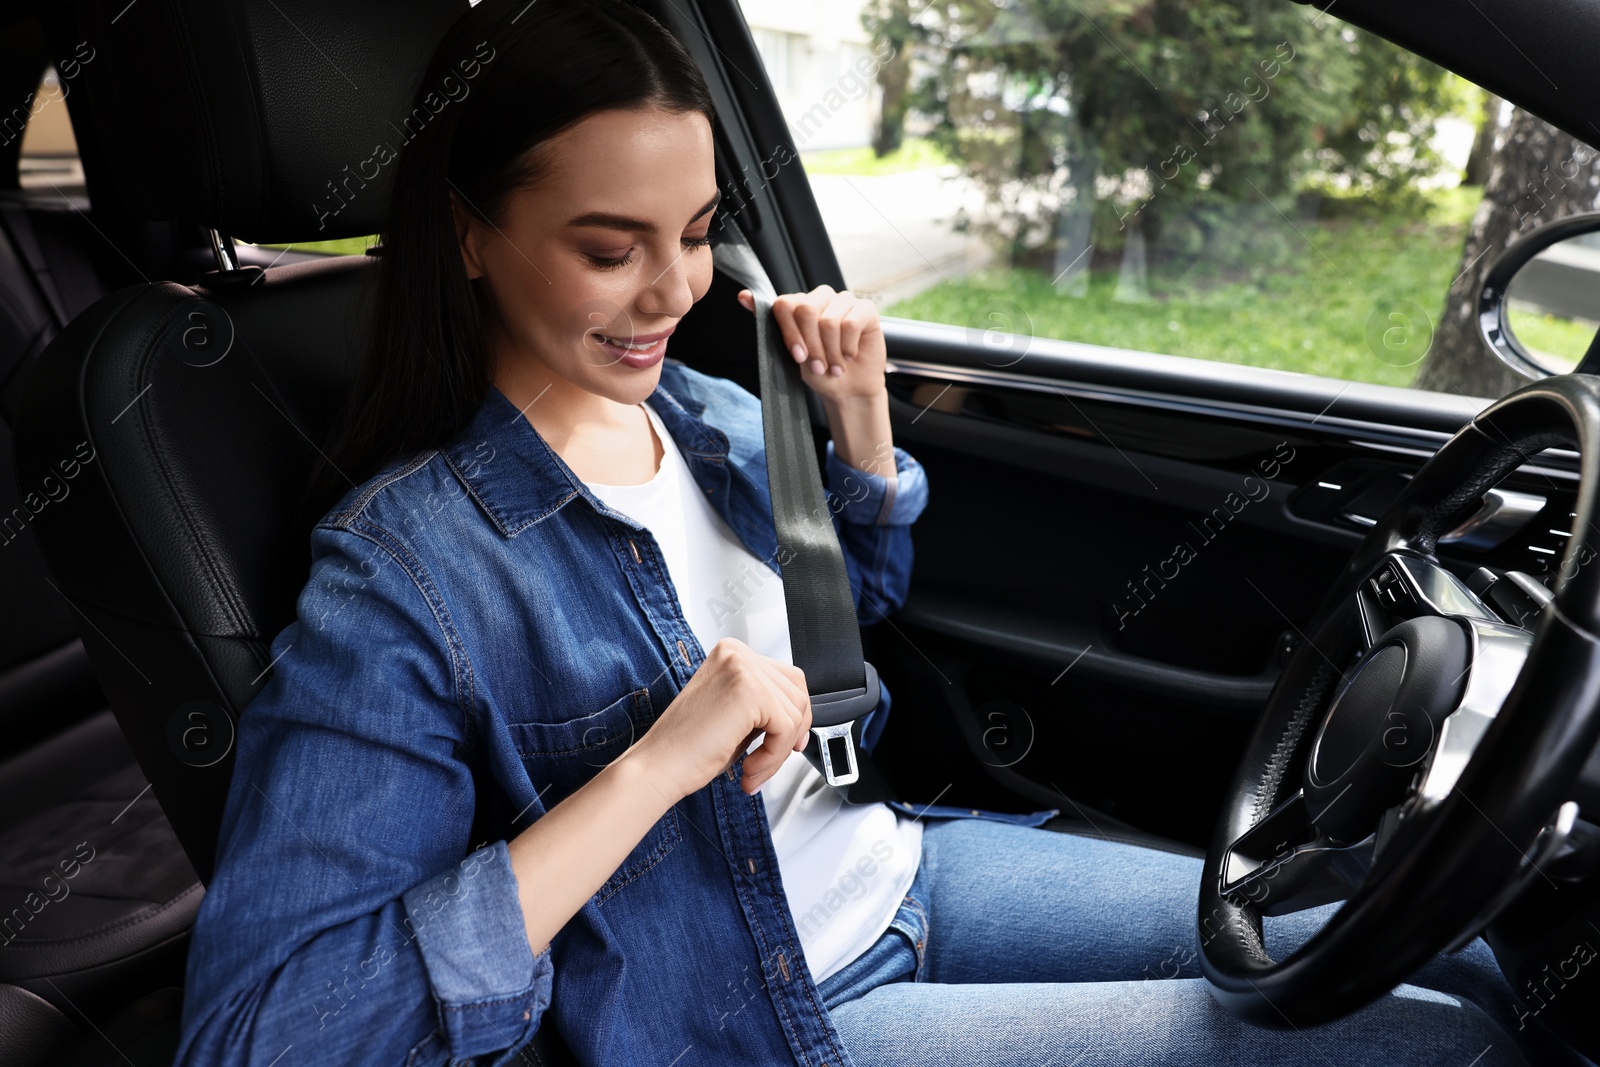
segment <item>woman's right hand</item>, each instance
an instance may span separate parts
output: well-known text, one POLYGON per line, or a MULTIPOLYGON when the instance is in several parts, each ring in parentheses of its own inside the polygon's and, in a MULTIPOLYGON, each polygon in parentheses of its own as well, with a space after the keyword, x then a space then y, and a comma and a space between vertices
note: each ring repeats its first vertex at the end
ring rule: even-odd
POLYGON ((792 754, 806 748, 812 717, 805 677, 800 668, 760 653, 738 639, 727 637, 716 642, 690 680, 630 751, 643 758, 664 791, 670 786, 675 801, 696 791, 732 765, 759 733, 766 732, 760 746, 748 754, 743 764, 742 789, 752 795, 792 754))

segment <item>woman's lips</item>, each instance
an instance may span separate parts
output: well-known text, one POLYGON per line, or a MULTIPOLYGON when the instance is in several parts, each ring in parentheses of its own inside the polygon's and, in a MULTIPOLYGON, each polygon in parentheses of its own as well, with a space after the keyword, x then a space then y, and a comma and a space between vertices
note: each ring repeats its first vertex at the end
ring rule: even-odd
POLYGON ((598 335, 601 345, 616 361, 637 369, 646 369, 656 364, 664 355, 668 339, 674 330, 668 330, 652 335, 643 335, 636 338, 637 342, 653 341, 648 348, 630 348, 615 344, 604 335, 598 335))

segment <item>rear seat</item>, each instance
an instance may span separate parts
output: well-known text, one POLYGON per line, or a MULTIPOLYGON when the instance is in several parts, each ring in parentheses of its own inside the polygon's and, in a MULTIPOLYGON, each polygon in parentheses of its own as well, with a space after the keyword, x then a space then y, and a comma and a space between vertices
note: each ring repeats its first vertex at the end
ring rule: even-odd
MULTIPOLYGON (((102 693, 77 634, 76 615, 54 588, 29 526, 30 512, 71 491, 70 477, 54 485, 18 486, 12 462, 12 429, 26 372, 68 320, 109 292, 149 277, 187 278, 212 265, 177 224, 121 223, 91 216, 80 190, 18 190, 16 140, 0 151, 0 592, 7 610, 0 614, 0 1051, 6 1064, 59 1064, 74 1045, 81 1049, 118 1010, 158 989, 182 986, 188 934, 204 891, 154 797, 102 693)), ((31 27, 0 26, 6 45, 0 86, 28 79, 13 49, 33 36, 31 27)), ((47 62, 41 52, 30 80, 36 86, 47 62)), ((169 990, 162 1004, 176 1004, 169 990)))
MULTIPOLYGON (((93 211, 82 187, 20 189, 17 112, 0 115, 0 596, 8 610, 0 614, 0 1062, 9 1067, 124 1064, 168 1066, 177 1046, 188 934, 204 891, 124 738, 78 637, 79 618, 54 588, 28 522, 32 512, 73 489, 70 477, 55 485, 18 485, 11 440, 27 373, 66 322, 112 291, 155 278, 189 283, 216 266, 207 235, 194 225, 138 220, 108 203, 93 211)), ((0 12, 0 100, 27 100, 49 65, 47 35, 34 14, 0 12)), ((239 245, 240 264, 281 265, 319 257, 239 245)), ((80 113, 72 122, 92 190, 99 151, 80 113)), ((64 5, 44 12, 56 41, 78 40, 71 10, 64 5)), ((69 112, 85 102, 68 92, 69 112)))

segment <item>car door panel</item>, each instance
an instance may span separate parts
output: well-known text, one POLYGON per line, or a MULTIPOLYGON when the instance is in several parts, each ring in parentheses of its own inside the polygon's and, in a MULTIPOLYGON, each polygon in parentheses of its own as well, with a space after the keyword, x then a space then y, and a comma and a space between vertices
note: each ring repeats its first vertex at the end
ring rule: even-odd
MULTIPOLYGON (((994 337, 890 318, 890 390, 896 438, 929 469, 930 503, 917 525, 913 588, 884 642, 896 669, 917 676, 915 710, 889 725, 885 748, 918 752, 895 769, 919 790, 997 802, 974 778, 1064 809, 1079 801, 1158 832, 1203 845, 1218 798, 1250 722, 1264 705, 1280 664, 1365 531, 1363 512, 1373 510, 1486 401, 1038 339, 1026 340, 1027 356, 996 370, 994 337), (904 724, 912 715, 953 725, 938 742, 904 724)), ((1561 542, 1554 530, 1572 509, 1576 456, 1551 450, 1510 477, 1504 485, 1546 502, 1511 539, 1496 547, 1442 546, 1441 557, 1463 577, 1479 566, 1536 571, 1561 542)))
MULTIPOLYGON (((1284 653, 1365 531, 1361 518, 1489 400, 1029 336, 1026 315, 998 305, 991 320, 1013 323, 1014 332, 885 318, 894 437, 928 468, 931 496, 915 532, 917 559, 907 604, 867 634, 867 651, 895 696, 880 759, 907 798, 1018 810, 1044 802, 1067 809, 1080 798, 1150 829, 1203 845, 1210 835, 1216 802, 1284 653), (1021 730, 1027 742, 1002 755, 993 748, 1021 730), (1182 541, 1191 541, 1194 559, 1170 563, 1182 541), (1277 454, 1280 468, 1262 479, 1260 464, 1277 454)), ((651 3, 704 69, 730 134, 718 147, 722 213, 735 214, 780 292, 846 285, 832 243, 743 14, 736 3, 704 0, 688 8, 651 3)), ((1575 456, 1548 452, 1510 477, 1506 486, 1546 497, 1539 514, 1500 549, 1441 546, 1441 558, 1464 576, 1478 565, 1533 570, 1550 563, 1573 495, 1575 456)), ((739 361, 749 319, 712 312, 678 339, 703 341, 696 365, 753 387, 753 364, 739 361)), ((813 404, 819 448, 827 425, 813 404)), ((714 286, 705 304, 731 296, 714 286)))

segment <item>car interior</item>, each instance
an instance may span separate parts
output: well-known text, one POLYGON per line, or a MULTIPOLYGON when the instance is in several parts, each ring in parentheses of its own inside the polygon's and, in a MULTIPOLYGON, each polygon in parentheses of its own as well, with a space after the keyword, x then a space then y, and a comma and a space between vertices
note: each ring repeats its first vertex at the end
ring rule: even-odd
MULTIPOLYGON (((348 257, 263 248, 378 233, 387 185, 359 168, 375 142, 399 143, 419 71, 466 0, 344 2, 0 3, 0 91, 22 111, 60 56, 86 55, 63 98, 84 177, 23 184, 17 117, 0 119, 0 401, 0 582, 11 608, 0 625, 0 1061, 21 1065, 170 1064, 177 1046, 187 937, 212 869, 236 723, 271 671, 267 647, 289 621, 310 564, 299 492, 355 372, 382 246, 348 257), (48 892, 48 877, 71 864, 70 892, 48 892)), ((867 655, 894 694, 894 713, 874 756, 904 799, 1010 811, 1061 809, 1049 826, 1204 856, 1252 731, 1329 587, 1422 465, 1484 408, 1485 400, 1018 335, 998 349, 984 332, 886 317, 894 437, 928 469, 931 502, 915 528, 916 562, 908 603, 862 635, 867 655), (1224 510, 1218 502, 1265 482, 1271 498, 1224 510), (1171 570, 1175 541, 1187 541, 1200 564, 1171 570)), ((716 95, 718 185, 779 292, 845 283, 801 168, 749 181, 786 130, 737 0, 640 1, 690 49, 716 95)), ((1588 129, 1600 77, 1581 41, 1600 33, 1600 3, 1352 3, 1341 14, 1573 131, 1588 129), (1516 45, 1469 23, 1474 8, 1518 23, 1516 45)), ((1456 577, 1530 575, 1562 547, 1579 504, 1580 448, 1550 447, 1474 496, 1471 519, 1439 532, 1437 557, 1456 577), (1523 522, 1487 521, 1510 500, 1523 522)), ((723 274, 676 334, 674 357, 758 391, 754 327, 723 274)), ((1505 910, 1494 945, 1513 985, 1594 910, 1594 880, 1584 875, 1555 895, 1505 910)), ((1585 994, 1556 1000, 1543 1018, 1591 1057, 1600 1039, 1585 994)), ((1494 601, 1509 618, 1543 603, 1525 582, 1499 581, 1494 601)), ((525 1056, 529 1063, 572 1063, 558 1032, 543 1027, 525 1056)), ((1582 816, 1600 811, 1600 767, 1591 757, 1574 790, 1582 816)))

